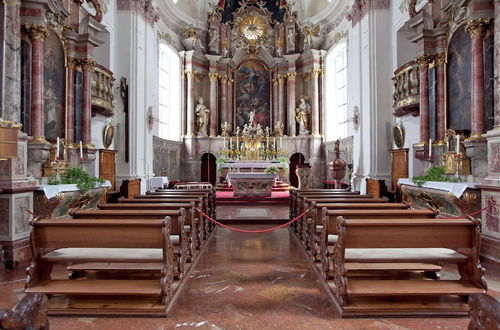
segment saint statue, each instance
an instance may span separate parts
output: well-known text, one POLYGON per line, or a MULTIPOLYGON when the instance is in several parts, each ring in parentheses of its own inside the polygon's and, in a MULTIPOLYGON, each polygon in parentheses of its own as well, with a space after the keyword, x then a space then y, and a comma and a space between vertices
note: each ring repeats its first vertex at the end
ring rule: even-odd
POLYGON ((225 137, 230 136, 230 125, 227 121, 221 124, 221 130, 222 132, 221 136, 225 137))
POLYGON ((306 103, 306 99, 304 96, 300 98, 302 99, 301 100, 298 108, 296 108, 296 117, 295 115, 296 120, 299 125, 299 130, 300 134, 304 135, 309 133, 308 128, 308 117, 310 113, 310 105, 306 103))
POLYGON ((282 122, 278 121, 275 124, 275 135, 279 137, 284 135, 284 124, 282 122))
POLYGON ((250 127, 253 123, 255 119, 255 110, 251 110, 253 111, 250 111, 249 116, 249 125, 250 127))
POLYGON ((202 136, 207 135, 207 130, 208 118, 210 111, 203 103, 203 98, 200 96, 198 99, 198 104, 197 104, 195 109, 197 128, 197 135, 202 136))
POLYGON ((287 48, 288 52, 294 52, 295 50, 295 35, 296 37, 295 31, 293 27, 291 27, 288 29, 287 38, 287 48))
POLYGON ((210 31, 210 41, 208 46, 211 47, 213 46, 216 47, 218 46, 217 42, 219 41, 219 34, 216 28, 212 28, 210 31))

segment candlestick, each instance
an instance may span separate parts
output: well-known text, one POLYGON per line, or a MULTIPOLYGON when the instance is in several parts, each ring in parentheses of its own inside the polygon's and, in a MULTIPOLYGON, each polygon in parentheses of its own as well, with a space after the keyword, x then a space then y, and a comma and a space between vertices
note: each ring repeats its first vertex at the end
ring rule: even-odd
POLYGON ((59 160, 60 147, 59 146, 60 141, 59 137, 57 137, 56 146, 56 152, 55 159, 58 160, 59 160))
POLYGON ((457 155, 460 154, 460 137, 457 133, 456 138, 456 153, 457 155))
POLYGON ((266 137, 266 148, 269 148, 269 137, 266 137))
POLYGON ((274 150, 277 150, 276 146, 277 147, 276 141, 276 137, 272 138, 274 139, 274 150))
POLYGON ((280 145, 279 143, 280 149, 283 149, 283 137, 280 137, 280 145))
POLYGON ((80 143, 80 160, 81 160, 85 159, 83 157, 83 144, 81 140, 80 143))
POLYGON ((432 140, 433 139, 429 138, 429 159, 432 158, 432 140))

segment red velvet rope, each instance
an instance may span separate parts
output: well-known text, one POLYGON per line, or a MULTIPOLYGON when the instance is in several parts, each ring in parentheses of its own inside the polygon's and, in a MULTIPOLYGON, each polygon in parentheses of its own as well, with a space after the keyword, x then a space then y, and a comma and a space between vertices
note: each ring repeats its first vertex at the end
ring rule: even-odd
POLYGON ((472 216, 483 212, 484 211, 488 209, 488 207, 486 207, 477 211, 464 216, 450 217, 439 217, 439 219, 447 219, 445 220, 460 219, 466 217, 472 216))
POLYGON ((223 224, 212 218, 199 209, 197 208, 198 212, 204 216, 204 217, 218 225, 227 229, 232 230, 237 232, 248 233, 261 233, 273 231, 277 229, 279 229, 289 225, 304 216, 310 209, 305 210, 304 212, 295 218, 284 224, 275 227, 262 230, 245 230, 236 228, 223 224))

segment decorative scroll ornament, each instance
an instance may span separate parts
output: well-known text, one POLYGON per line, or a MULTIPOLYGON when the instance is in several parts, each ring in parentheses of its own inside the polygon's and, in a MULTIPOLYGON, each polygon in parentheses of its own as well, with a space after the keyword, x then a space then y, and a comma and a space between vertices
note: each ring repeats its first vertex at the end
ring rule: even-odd
POLYGON ((103 10, 100 2, 97 0, 74 0, 74 3, 79 6, 81 6, 82 5, 84 1, 88 2, 94 8, 96 12, 95 15, 91 16, 98 22, 101 22, 103 17, 103 10))
POLYGON ((482 18, 480 19, 472 20, 468 21, 466 27, 465 26, 465 31, 473 38, 483 37, 486 33, 488 29, 490 23, 490 19, 488 18, 482 18))
POLYGON ((245 10, 242 10, 235 14, 234 27, 231 33, 231 40, 234 40, 232 47, 232 52, 235 53, 243 49, 244 49, 251 53, 258 53, 260 49, 265 49, 270 53, 272 53, 275 45, 274 30, 271 25, 271 13, 267 11, 267 9, 262 10, 255 7, 250 7, 245 10))

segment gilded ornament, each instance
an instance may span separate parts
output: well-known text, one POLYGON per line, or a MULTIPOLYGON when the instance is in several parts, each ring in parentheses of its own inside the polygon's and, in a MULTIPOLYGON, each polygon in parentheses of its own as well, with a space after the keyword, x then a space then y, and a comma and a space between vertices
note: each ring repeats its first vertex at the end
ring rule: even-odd
POLYGON ((30 38, 32 40, 44 41, 47 37, 48 35, 48 31, 46 26, 39 25, 33 24, 25 24, 24 27, 30 38))
POLYGON ((434 56, 427 53, 424 53, 416 58, 415 61, 419 64, 420 68, 428 68, 430 63, 432 63, 434 60, 434 56))
POLYGON ((486 33, 488 29, 491 19, 487 18, 483 18, 479 19, 473 20, 468 21, 465 30, 470 36, 472 38, 474 38, 483 37, 486 33))
POLYGON ((287 75, 288 80, 291 81, 295 81, 297 73, 295 72, 288 72, 287 75))
POLYGON ((215 72, 209 72, 208 75, 210 80, 213 81, 217 81, 219 77, 219 74, 215 72))

